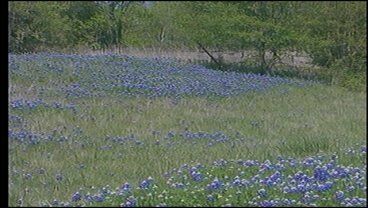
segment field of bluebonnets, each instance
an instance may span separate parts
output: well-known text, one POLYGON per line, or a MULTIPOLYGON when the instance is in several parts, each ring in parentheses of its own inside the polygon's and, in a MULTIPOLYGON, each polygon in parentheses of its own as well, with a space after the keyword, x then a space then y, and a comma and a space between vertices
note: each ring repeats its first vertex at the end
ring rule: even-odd
POLYGON ((366 206, 366 95, 314 82, 262 75, 217 71, 198 65, 182 63, 174 60, 159 58, 154 59, 117 55, 87 55, 41 54, 15 55, 9 54, 9 134, 9 206, 121 206, 125 207, 142 206, 366 206))

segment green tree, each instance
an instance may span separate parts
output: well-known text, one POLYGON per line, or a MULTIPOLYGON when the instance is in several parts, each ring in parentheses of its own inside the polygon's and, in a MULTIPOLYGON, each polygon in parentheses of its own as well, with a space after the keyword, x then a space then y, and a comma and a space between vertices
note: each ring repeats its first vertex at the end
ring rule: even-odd
POLYGON ((71 28, 72 27, 67 17, 61 15, 67 8, 66 4, 58 2, 10 2, 9 7, 9 16, 10 38, 9 50, 16 52, 28 52, 42 50, 49 48, 63 47, 67 45, 71 28))

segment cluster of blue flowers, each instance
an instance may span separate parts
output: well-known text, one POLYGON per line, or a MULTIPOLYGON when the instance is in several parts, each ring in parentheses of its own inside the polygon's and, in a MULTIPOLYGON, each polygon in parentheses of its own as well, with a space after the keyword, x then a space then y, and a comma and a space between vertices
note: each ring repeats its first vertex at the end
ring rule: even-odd
POLYGON ((155 97, 164 96, 176 97, 189 96, 229 96, 236 95, 252 91, 262 91, 277 86, 288 84, 299 86, 303 86, 308 83, 279 77, 271 77, 264 75, 217 71, 206 68, 200 65, 187 64, 179 63, 174 60, 163 58, 141 58, 123 55, 77 55, 55 54, 29 54, 25 55, 9 55, 9 68, 10 76, 18 76, 32 79, 38 73, 43 76, 49 77, 50 80, 65 77, 70 82, 61 82, 55 83, 59 94, 61 93, 66 97, 84 97, 114 95, 155 97))
MULTIPOLYGON (((85 195, 80 191, 74 192, 69 202, 62 202, 70 206, 84 205, 91 205, 95 203, 111 201, 122 207, 142 206, 146 202, 138 200, 148 196, 152 197, 150 206, 160 206, 173 205, 178 206, 177 202, 185 202, 179 197, 189 196, 199 200, 200 205, 205 206, 219 205, 224 206, 265 206, 269 207, 276 206, 321 206, 325 204, 333 204, 337 206, 366 206, 366 163, 363 162, 360 166, 352 166, 340 164, 337 156, 319 155, 300 159, 278 157, 276 161, 240 160, 227 160, 221 159, 208 166, 198 163, 193 166, 186 164, 167 172, 163 176, 166 181, 160 188, 151 177, 143 180, 135 186, 127 182, 113 190, 107 185, 92 196, 89 192, 85 195)), ((366 157, 365 145, 360 151, 356 151, 354 156, 366 157)))
MULTIPOLYGON (((161 138, 155 140, 151 138, 144 140, 139 139, 133 134, 125 136, 112 136, 108 135, 102 139, 106 140, 106 144, 100 147, 101 150, 108 150, 112 149, 112 144, 131 145, 128 147, 141 146, 146 146, 152 145, 168 147, 169 148, 173 146, 183 144, 185 143, 195 145, 202 145, 208 148, 220 143, 231 145, 233 146, 237 140, 244 139, 240 134, 230 138, 223 131, 218 131, 211 133, 201 131, 197 132, 194 132, 187 130, 179 132, 170 131, 165 135, 159 135, 155 132, 153 136, 159 137, 161 138)), ((80 129, 76 128, 71 134, 64 135, 66 134, 56 136, 53 134, 42 132, 41 133, 35 132, 30 132, 24 128, 9 128, 9 139, 20 142, 30 144, 37 144, 41 142, 48 142, 53 141, 60 142, 67 141, 67 137, 78 137, 85 136, 80 129)), ((14 120, 13 123, 15 123, 21 119, 21 117, 15 115, 11 115, 12 120, 14 120)), ((15 124, 11 125, 15 127, 15 124)))
POLYGON ((10 128, 10 126, 14 127, 21 128, 25 125, 25 121, 23 117, 18 115, 10 114, 8 116, 8 123, 10 128))
POLYGON ((60 102, 56 102, 48 103, 44 101, 41 99, 30 100, 22 99, 18 99, 10 101, 10 105, 11 109, 18 110, 32 110, 40 107, 56 109, 64 109, 69 110, 76 111, 76 106, 73 104, 64 104, 60 102))
POLYGON ((58 135, 42 133, 33 132, 22 128, 17 130, 13 129, 9 129, 8 132, 8 137, 9 141, 17 141, 21 143, 33 145, 39 144, 41 142, 48 142, 52 141, 59 142, 63 142, 68 141, 68 136, 62 135, 58 135))

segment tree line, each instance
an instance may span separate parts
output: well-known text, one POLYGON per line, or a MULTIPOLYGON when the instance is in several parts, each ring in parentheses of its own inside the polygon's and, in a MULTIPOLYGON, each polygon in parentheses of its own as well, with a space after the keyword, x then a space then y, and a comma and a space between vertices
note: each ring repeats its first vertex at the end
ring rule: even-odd
POLYGON ((82 48, 99 50, 114 47, 120 48, 131 47, 139 48, 144 47, 174 49, 209 49, 223 51, 227 50, 246 51, 253 50, 256 55, 255 63, 263 73, 269 73, 280 61, 280 57, 287 52, 294 51, 306 53, 312 58, 314 64, 321 67, 320 73, 330 77, 332 82, 352 88, 363 87, 366 79, 366 1, 350 1, 342 2, 334 1, 324 2, 314 1, 310 2, 244 1, 194 2, 176 1, 168 2, 124 1, 95 1, 47 2, 9 2, 9 43, 8 52, 13 53, 24 53, 46 51, 77 51, 82 48), (266 54, 270 54, 272 58, 266 58, 266 54))

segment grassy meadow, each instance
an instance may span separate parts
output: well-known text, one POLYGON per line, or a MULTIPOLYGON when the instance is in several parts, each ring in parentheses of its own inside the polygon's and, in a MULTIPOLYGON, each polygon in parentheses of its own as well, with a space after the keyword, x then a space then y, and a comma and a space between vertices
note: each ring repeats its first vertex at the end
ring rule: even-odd
POLYGON ((226 206, 366 206, 366 93, 352 92, 342 88, 315 83, 303 85, 278 81, 271 85, 266 85, 275 78, 244 77, 239 83, 249 79, 255 85, 239 86, 236 74, 224 74, 196 66, 177 65, 164 60, 109 57, 105 60, 98 56, 72 58, 54 55, 26 56, 9 55, 9 206, 226 206), (270 174, 275 175, 275 170, 282 174, 270 185, 264 184, 270 174), (305 191, 288 191, 288 187, 293 190, 309 183, 311 188, 305 191), (308 180, 301 182, 293 176, 303 173, 308 180), (325 171, 322 178, 318 171, 320 167, 325 171), (155 75, 164 67, 170 70, 155 75), (243 185, 237 185, 236 179, 243 180, 243 185), (135 75, 122 77, 118 73, 135 75), (309 165, 305 162, 308 158, 313 162, 309 165), (231 90, 239 93, 227 95, 231 90), (230 82, 223 81, 232 76, 230 82), (246 166, 241 161, 249 161, 246 166), (334 185, 324 187, 329 182, 334 185))

